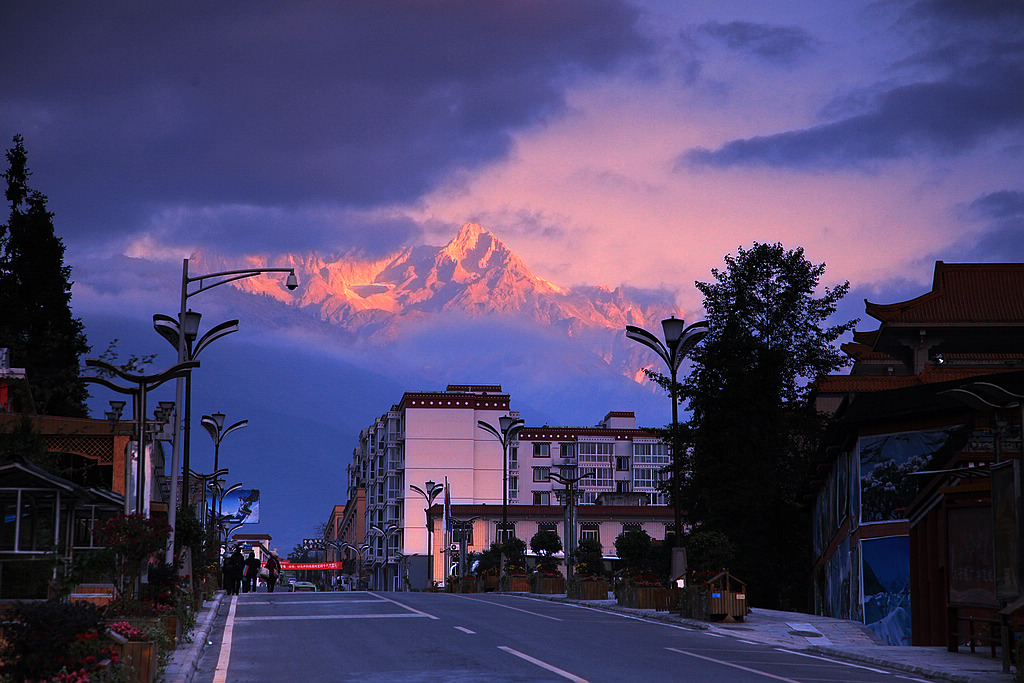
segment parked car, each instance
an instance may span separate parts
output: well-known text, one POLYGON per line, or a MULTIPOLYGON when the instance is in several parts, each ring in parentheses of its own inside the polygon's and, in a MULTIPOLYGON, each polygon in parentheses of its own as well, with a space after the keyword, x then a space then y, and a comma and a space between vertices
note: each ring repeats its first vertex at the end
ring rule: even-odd
POLYGON ((295 581, 289 585, 289 592, 309 591, 316 592, 316 587, 313 583, 306 581, 295 581))

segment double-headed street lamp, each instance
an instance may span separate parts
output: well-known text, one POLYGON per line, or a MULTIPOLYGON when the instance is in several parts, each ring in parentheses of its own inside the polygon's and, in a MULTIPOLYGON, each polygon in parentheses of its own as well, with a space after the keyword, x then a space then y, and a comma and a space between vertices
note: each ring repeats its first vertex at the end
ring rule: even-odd
POLYGON ((429 510, 437 496, 444 490, 444 485, 428 479, 423 488, 411 484, 409 488, 421 495, 424 499, 426 504, 425 510, 425 524, 427 532, 427 557, 428 563, 427 570, 427 588, 433 588, 433 573, 432 550, 431 535, 432 531, 429 510))
POLYGON ((564 486, 560 493, 564 498, 564 523, 566 570, 566 580, 573 579, 573 559, 577 545, 576 522, 576 502, 580 491, 576 486, 581 480, 596 476, 592 471, 573 476, 569 471, 575 470, 576 466, 565 466, 562 473, 551 473, 548 478, 564 486))
MULTIPOLYGON (((96 359, 87 359, 85 363, 87 367, 97 368, 101 373, 105 373, 131 383, 130 387, 122 386, 102 376, 82 376, 83 382, 100 384, 119 393, 131 395, 133 399, 133 408, 138 448, 138 459, 136 477, 136 492, 134 506, 130 500, 127 483, 130 479, 129 468, 126 467, 125 508, 126 513, 133 508, 138 513, 142 514, 144 510, 145 450, 147 435, 146 406, 147 394, 169 380, 175 378, 179 379, 199 364, 193 361, 178 363, 162 373, 151 375, 138 375, 129 373, 104 361, 96 359)), ((118 418, 125 402, 111 402, 112 410, 108 416, 112 423, 118 418)), ((166 413, 166 407, 162 406, 162 410, 166 413)))
MULTIPOLYGON (((503 472, 502 491, 502 519, 500 537, 503 549, 507 537, 508 521, 507 517, 508 497, 508 452, 511 442, 517 439, 519 431, 525 426, 524 421, 509 415, 499 417, 499 424, 500 430, 482 419, 478 421, 478 426, 488 432, 498 440, 502 447, 502 468, 503 472)), ((501 550, 499 574, 504 573, 504 549, 501 550)))
POLYGON ((710 329, 705 321, 696 322, 685 328, 685 320, 672 317, 662 321, 665 340, 664 344, 653 334, 642 328, 630 325, 625 327, 627 337, 641 343, 655 351, 666 362, 670 375, 670 391, 672 410, 672 431, 673 497, 675 532, 675 547, 683 547, 681 490, 682 464, 678 428, 678 395, 677 372, 682 361, 695 345, 709 333, 710 329))
MULTIPOLYGON (((181 284, 177 334, 178 365, 189 360, 188 338, 195 339, 198 331, 198 317, 191 315, 187 308, 188 298, 217 286, 266 273, 288 273, 285 285, 290 291, 299 287, 294 268, 253 268, 224 271, 197 276, 189 276, 189 259, 184 259, 181 284), (190 285, 195 285, 191 292, 190 285)), ((167 562, 173 561, 177 509, 179 501, 178 481, 179 477, 179 456, 181 449, 183 412, 179 409, 175 417, 174 434, 172 453, 170 499, 168 518, 171 529, 168 541, 167 562)), ((180 376, 176 386, 176 403, 179 407, 183 405, 184 381, 180 376)), ((214 328, 215 330, 229 323, 223 323, 214 328)), ((228 333, 223 331, 218 337, 228 333)))
POLYGON ((242 420, 235 423, 224 429, 225 414, 221 413, 215 413, 211 415, 204 415, 201 419, 202 426, 206 429, 214 443, 215 448, 214 463, 214 470, 217 471, 219 467, 219 448, 222 440, 229 434, 247 426, 249 420, 242 420))
POLYGON ((365 543, 353 544, 347 543, 341 543, 341 548, 352 551, 356 553, 357 569, 357 587, 356 585, 357 590, 361 590, 362 588, 363 559, 365 554, 370 548, 369 544, 365 543))
POLYGON ((384 552, 383 578, 381 590, 387 590, 388 576, 389 548, 389 538, 399 530, 399 525, 390 523, 382 527, 378 525, 371 525, 370 531, 379 535, 383 538, 384 552))

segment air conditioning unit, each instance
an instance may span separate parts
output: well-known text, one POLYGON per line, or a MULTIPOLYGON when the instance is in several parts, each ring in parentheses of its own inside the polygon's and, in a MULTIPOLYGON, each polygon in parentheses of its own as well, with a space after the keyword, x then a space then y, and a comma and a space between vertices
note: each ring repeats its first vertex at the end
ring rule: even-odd
POLYGON ((457 543, 454 543, 450 544, 449 549, 452 552, 458 552, 460 549, 460 545, 457 543))

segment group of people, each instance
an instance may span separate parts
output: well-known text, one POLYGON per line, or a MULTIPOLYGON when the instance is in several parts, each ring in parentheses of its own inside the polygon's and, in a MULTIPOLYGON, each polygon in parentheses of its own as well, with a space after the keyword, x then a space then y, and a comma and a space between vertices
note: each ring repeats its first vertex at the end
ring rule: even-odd
POLYGON ((259 578, 263 578, 267 586, 269 592, 274 592, 275 586, 281 571, 281 565, 276 553, 272 553, 266 562, 265 573, 261 576, 262 563, 255 555, 255 551, 250 551, 248 558, 243 556, 240 547, 236 547, 232 553, 225 558, 223 565, 223 583, 228 595, 236 595, 240 593, 255 592, 257 587, 259 578))

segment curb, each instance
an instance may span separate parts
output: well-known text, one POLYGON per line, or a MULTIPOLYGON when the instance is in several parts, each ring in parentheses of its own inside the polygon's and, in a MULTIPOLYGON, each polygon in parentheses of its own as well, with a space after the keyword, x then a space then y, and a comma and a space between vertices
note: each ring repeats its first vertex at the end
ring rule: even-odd
POLYGON ((204 652, 216 618, 225 595, 225 591, 217 591, 211 601, 206 601, 197 618, 196 624, 190 633, 193 640, 184 646, 175 650, 165 672, 165 683, 190 683, 196 671, 200 660, 204 652))

